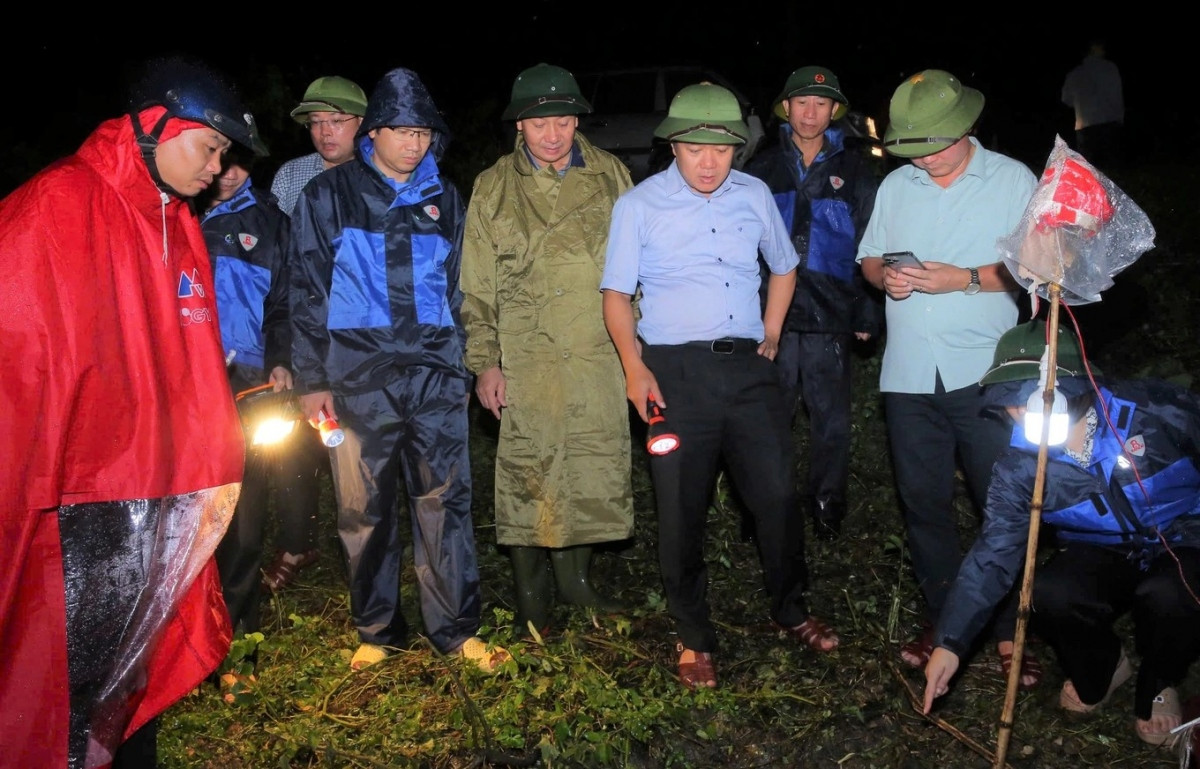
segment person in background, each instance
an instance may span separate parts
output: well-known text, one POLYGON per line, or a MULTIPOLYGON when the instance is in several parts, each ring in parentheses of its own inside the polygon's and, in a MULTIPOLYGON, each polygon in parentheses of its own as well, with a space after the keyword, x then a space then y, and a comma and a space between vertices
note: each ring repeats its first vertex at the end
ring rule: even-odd
POLYGON ((231 85, 203 63, 174 58, 150 62, 133 86, 126 114, 100 122, 75 153, 43 169, 0 202, 0 299, 13 310, 0 317, 0 401, 16 417, 0 442, 0 651, 0 761, 16 767, 156 767, 157 717, 217 669, 230 649, 231 633, 213 554, 236 506, 243 465, 243 435, 226 379, 209 258, 191 200, 216 181, 224 152, 235 142, 258 154, 267 153, 253 118, 231 85))
MULTIPOLYGON (((276 392, 292 389, 290 337, 284 268, 289 222, 270 193, 254 186, 251 176, 255 158, 252 154, 233 146, 226 154, 217 182, 197 200, 202 210, 201 224, 214 272, 213 282, 230 385, 235 394, 270 382, 276 392)), ((268 492, 273 485, 282 553, 317 553, 316 522, 319 493, 314 448, 323 450, 315 431, 305 426, 286 438, 286 443, 260 447, 247 446, 247 457, 240 498, 229 528, 216 553, 226 603, 236 635, 259 630, 259 605, 263 583, 262 564, 264 535, 269 513, 268 492)))
MULTIPOLYGON (((954 504, 957 460, 961 465, 972 501, 982 511, 993 464, 1009 438, 1006 425, 984 412, 978 381, 990 364, 997 340, 1017 322, 1016 286, 995 245, 1019 224, 1038 180, 1023 163, 985 148, 971 133, 982 112, 985 96, 944 70, 929 69, 909 77, 897 87, 891 99, 884 145, 889 154, 912 161, 890 172, 882 182, 857 254, 865 280, 884 291, 887 335, 880 377, 891 456, 912 566, 925 603, 925 620, 918 636, 901 647, 901 658, 914 667, 924 666, 933 647, 933 631, 963 554, 954 504), (887 266, 884 254, 910 251, 924 266, 887 266)), ((1003 605, 993 628, 1005 674, 1010 666, 1016 606, 1015 595, 1003 605)), ((1042 673, 1036 656, 1024 655, 1021 686, 1035 686, 1042 673)))
POLYGON ((869 292, 855 258, 858 242, 873 209, 879 179, 859 154, 845 148, 843 130, 831 124, 844 115, 849 105, 834 72, 820 66, 806 66, 792 72, 775 102, 777 112, 785 121, 780 127, 779 142, 756 155, 744 170, 768 183, 801 261, 776 360, 787 403, 794 409, 802 399, 809 420, 808 477, 801 493, 817 539, 836 539, 846 513, 851 441, 851 348, 855 338, 864 342, 880 332, 882 309, 877 297, 869 292))
POLYGON ((1123 144, 1124 106, 1122 77, 1116 64, 1107 58, 1103 39, 1095 38, 1090 41, 1084 59, 1066 74, 1061 94, 1062 103, 1074 111, 1075 149, 1096 167, 1111 168, 1119 166, 1124 159, 1123 144))
MULTIPOLYGON (((1041 521, 1054 532, 1058 544, 1052 556, 1034 570, 1031 623, 1053 648, 1066 677, 1058 703, 1068 713, 1091 714, 1133 675, 1133 667, 1113 624, 1127 612, 1133 612, 1135 653, 1140 660, 1133 702, 1137 737, 1153 745, 1172 745, 1182 714, 1178 688, 1200 651, 1200 396, 1161 380, 1112 380, 1093 386, 1077 336, 1060 326, 1056 348, 1056 388, 1066 400, 1070 424, 1064 443, 1047 448, 1041 521)), ((934 650, 926 666, 925 713, 948 688, 961 660, 992 611, 1016 583, 1026 555, 1040 441, 1025 437, 1026 404, 1039 387, 1040 363, 1050 335, 1045 321, 1037 318, 1006 333, 997 346, 993 365, 980 380, 986 402, 1013 422, 1011 443, 996 465, 989 490, 983 530, 963 562, 938 623, 934 650)))
POLYGON ((589 577, 593 545, 630 538, 633 528, 630 427, 619 360, 603 323, 599 286, 612 207, 619 195, 632 186, 628 170, 615 156, 594 147, 577 130, 578 116, 591 110, 569 70, 543 63, 522 71, 515 79, 503 120, 516 120, 515 149, 477 176, 468 208, 463 250, 463 320, 467 334, 466 364, 476 375, 476 394, 482 406, 501 422, 495 473, 496 540, 511 555, 517 602, 516 627, 548 630, 557 587, 562 601, 606 611, 620 607, 596 591, 589 577))
MULTIPOLYGON (((308 128, 315 152, 287 161, 280 166, 272 180, 271 191, 280 210, 290 217, 301 191, 310 180, 325 170, 354 157, 354 138, 366 109, 367 96, 355 82, 339 76, 323 76, 308 85, 300 104, 289 113, 294 120, 308 128)), ((318 562, 321 552, 316 545, 319 527, 315 506, 318 498, 317 477, 329 469, 329 458, 315 431, 305 431, 293 439, 294 460, 308 460, 295 462, 289 471, 303 474, 295 476, 298 485, 288 497, 299 504, 304 493, 311 494, 311 503, 291 505, 282 510, 281 537, 272 560, 262 573, 262 589, 271 592, 283 590, 298 578, 302 570, 318 562)))
POLYGON ((678 678, 685 688, 716 687, 717 633, 709 612, 704 546, 707 512, 719 461, 723 460, 755 524, 772 619, 784 633, 818 653, 834 650, 839 640, 834 630, 808 612, 803 520, 795 515, 795 472, 789 414, 774 363, 786 310, 794 291, 798 258, 768 187, 759 179, 732 169, 735 146, 744 142, 749 133, 736 97, 720 85, 701 83, 680 89, 654 135, 670 142, 675 160, 619 198, 613 210, 602 282, 604 320, 621 359, 628 398, 645 421, 650 400, 662 407, 681 444, 674 452, 650 458, 657 505, 659 558, 669 611, 677 627, 678 678), (770 271, 765 314, 760 303, 759 252, 770 271), (640 291, 640 319, 636 318, 632 299, 640 291))
POLYGON ((277 171, 271 184, 271 190, 281 210, 290 217, 301 191, 310 180, 325 170, 350 160, 354 157, 355 139, 366 108, 367 98, 362 88, 352 81, 341 76, 324 76, 316 79, 308 86, 300 103, 290 114, 293 119, 308 129, 315 152, 292 159, 282 164, 277 171))
POLYGON ((439 653, 458 654, 491 672, 510 657, 504 649, 490 648, 476 635, 481 623, 481 596, 471 508, 471 480, 467 414, 471 377, 464 364, 465 335, 461 322, 460 266, 465 208, 457 188, 439 172, 438 163, 452 137, 425 85, 414 71, 396 67, 381 78, 367 103, 355 158, 318 176, 304 189, 293 214, 288 256, 294 376, 303 414, 315 424, 322 415, 338 420, 346 437, 331 453, 340 535, 347 561, 352 615, 361 643, 350 661, 355 670, 377 663, 406 641, 407 627, 399 602, 404 550, 396 507, 398 482, 403 479, 411 518, 414 562, 426 635, 439 653))

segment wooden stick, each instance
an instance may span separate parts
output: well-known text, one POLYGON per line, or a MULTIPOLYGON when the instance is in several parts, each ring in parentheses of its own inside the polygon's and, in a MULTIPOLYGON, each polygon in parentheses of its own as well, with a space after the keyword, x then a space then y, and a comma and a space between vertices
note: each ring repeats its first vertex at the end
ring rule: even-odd
POLYGON ((1057 367, 1057 344, 1061 287, 1056 283, 1049 283, 1050 308, 1048 325, 1047 356, 1048 375, 1043 393, 1043 420, 1038 452, 1036 473, 1030 508, 1030 519, 1023 579, 1021 585, 1011 664, 999 727, 994 769, 1004 766, 1013 724, 1016 699, 1020 680, 1026 631, 1030 610, 1044 492, 1051 408, 1053 401, 1057 367))

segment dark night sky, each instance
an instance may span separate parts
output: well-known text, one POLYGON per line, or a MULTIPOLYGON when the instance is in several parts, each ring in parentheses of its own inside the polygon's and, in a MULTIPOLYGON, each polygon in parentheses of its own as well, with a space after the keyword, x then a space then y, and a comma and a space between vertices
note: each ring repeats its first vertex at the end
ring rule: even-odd
MULTIPOLYGON (((142 60, 168 52, 200 56, 230 74, 254 107, 267 142, 288 154, 300 137, 286 115, 265 115, 255 102, 292 106, 313 78, 331 73, 353 78, 368 90, 387 69, 406 65, 422 75, 443 111, 467 114, 471 105, 493 101, 498 115, 517 71, 543 60, 580 72, 596 67, 644 63, 703 63, 726 73, 765 109, 793 68, 819 63, 836 71, 853 107, 874 116, 882 131, 891 92, 909 74, 928 67, 946 68, 988 97, 979 134, 990 146, 1016 154, 1039 170, 1056 134, 1072 131, 1072 114, 1057 101, 1064 75, 1080 58, 1090 34, 1103 34, 1125 80, 1128 133, 1148 154, 1166 151, 1174 141, 1195 144, 1194 67, 1179 71, 1169 66, 1187 47, 1178 14, 1148 15, 1108 26, 1031 18, 987 18, 987 8, 923 11, 931 17, 920 21, 911 10, 902 24, 862 6, 825 7, 815 19, 798 2, 746 4, 751 11, 666 10, 651 16, 648 4, 609 4, 583 21, 560 4, 529 2, 489 12, 454 6, 370 6, 372 14, 348 22, 353 29, 371 29, 374 37, 322 33, 323 20, 289 19, 286 24, 241 20, 238 33, 206 18, 229 16, 220 6, 204 7, 208 44, 155 43, 131 27, 119 38, 97 33, 81 39, 61 36, 61 24, 29 25, 0 51, 0 62, 8 76, 8 121, 0 121, 6 176, 21 176, 26 169, 8 159, 24 149, 52 157, 72 151, 99 120, 119 113, 130 71, 142 60), (38 116, 41 131, 13 121, 16 114, 38 116)), ((139 26, 165 25, 160 16, 139 26)), ((183 30, 187 17, 170 23, 183 30)))

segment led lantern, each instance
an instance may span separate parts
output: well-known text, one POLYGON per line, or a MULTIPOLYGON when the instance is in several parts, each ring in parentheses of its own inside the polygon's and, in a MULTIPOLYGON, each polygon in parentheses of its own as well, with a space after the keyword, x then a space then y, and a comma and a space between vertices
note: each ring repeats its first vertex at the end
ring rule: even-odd
POLYGON ((258 447, 269 446, 283 441, 294 429, 301 416, 293 391, 289 390, 274 391, 274 384, 268 383, 238 393, 234 399, 250 445, 258 447))
MULTIPOLYGON (((1031 393, 1027 402, 1024 423, 1025 439, 1032 443, 1041 443, 1045 419, 1045 403, 1044 394, 1049 374, 1048 358, 1049 354, 1049 345, 1042 353, 1039 368, 1039 380, 1037 388, 1031 393)), ((1047 445, 1052 446, 1060 445, 1066 441, 1069 428, 1069 417, 1066 400, 1059 389, 1055 387, 1053 391, 1053 397, 1049 419, 1047 445)))

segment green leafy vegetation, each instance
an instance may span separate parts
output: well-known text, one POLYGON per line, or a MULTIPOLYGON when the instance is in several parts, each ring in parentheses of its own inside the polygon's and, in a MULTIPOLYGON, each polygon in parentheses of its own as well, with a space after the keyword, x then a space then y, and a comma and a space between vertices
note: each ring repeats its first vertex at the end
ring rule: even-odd
MULTIPOLYGON (((975 749, 994 750, 1006 689, 993 647, 981 648, 929 720, 913 707, 924 679, 900 661, 897 650, 918 628, 920 605, 907 560, 876 385, 882 345, 864 347, 856 360, 851 507, 842 538, 833 544, 808 542, 812 611, 840 631, 841 647, 819 656, 784 637, 770 625, 752 530, 743 520, 736 493, 722 477, 714 494, 706 541, 711 600, 720 635, 717 690, 688 693, 677 683, 672 633, 657 568, 655 518, 645 453, 634 436, 635 537, 596 555, 594 581, 629 607, 619 614, 596 616, 574 607, 559 607, 553 634, 524 641, 514 633, 510 567, 494 542, 491 507, 495 425, 488 413, 473 413, 473 472, 486 639, 507 647, 514 657, 493 677, 436 653, 421 636, 410 557, 401 600, 414 633, 411 644, 376 666, 355 673, 347 665, 358 641, 350 620, 331 492, 323 492, 323 557, 296 585, 267 601, 262 635, 236 641, 223 672, 236 673, 234 686, 203 685, 164 715, 159 740, 162 766, 213 769, 240 767, 416 767, 436 769, 475 767, 990 767, 992 761, 975 749)), ((1197 370, 1196 196, 1177 197, 1191 175, 1176 168, 1144 168, 1115 180, 1150 216, 1158 231, 1157 246, 1123 274, 1101 303, 1075 309, 1090 356, 1111 376, 1169 376, 1190 382, 1197 370)), ((1040 687, 1018 695, 1007 759, 1012 767, 1176 767, 1175 753, 1146 746, 1133 735, 1132 686, 1121 688, 1103 710, 1088 719, 1070 718, 1056 706, 1062 679, 1051 651, 1033 637, 1029 646, 1047 670, 1040 687)), ((960 525, 967 536, 978 527, 977 514, 959 494, 960 525)), ((795 428, 803 474, 806 422, 800 418, 795 428)), ((1181 691, 1184 699, 1200 693, 1194 672, 1181 691)))

